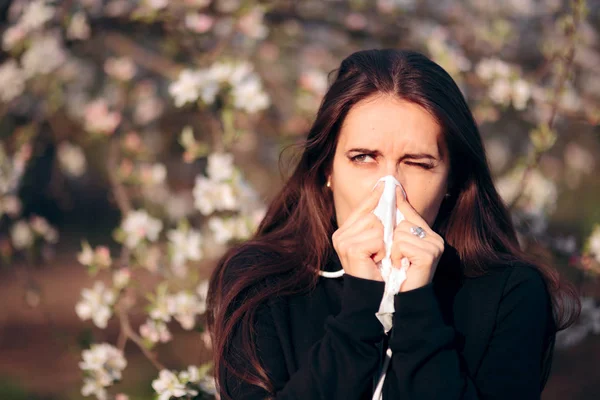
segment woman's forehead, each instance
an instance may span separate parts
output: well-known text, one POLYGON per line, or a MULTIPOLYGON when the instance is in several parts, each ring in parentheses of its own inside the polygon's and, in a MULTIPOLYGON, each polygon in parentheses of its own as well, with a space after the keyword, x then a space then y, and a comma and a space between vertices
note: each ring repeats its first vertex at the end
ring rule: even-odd
POLYGON ((434 117, 426 110, 417 104, 395 98, 380 96, 380 97, 359 103, 352 108, 347 115, 341 128, 338 143, 346 150, 357 147, 391 151, 395 150, 417 152, 439 152, 439 146, 443 143, 441 129, 434 117))

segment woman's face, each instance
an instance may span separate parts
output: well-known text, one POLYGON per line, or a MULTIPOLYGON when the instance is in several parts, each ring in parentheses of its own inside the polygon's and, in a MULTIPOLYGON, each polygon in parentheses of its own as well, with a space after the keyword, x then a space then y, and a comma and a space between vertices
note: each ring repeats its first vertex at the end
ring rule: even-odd
POLYGON ((347 217, 366 197, 379 179, 386 175, 392 175, 405 187, 408 202, 432 227, 447 189, 450 163, 446 146, 440 127, 434 118, 424 109, 416 104, 387 95, 376 95, 359 102, 350 109, 342 125, 334 157, 330 180, 338 226, 342 226, 347 217))

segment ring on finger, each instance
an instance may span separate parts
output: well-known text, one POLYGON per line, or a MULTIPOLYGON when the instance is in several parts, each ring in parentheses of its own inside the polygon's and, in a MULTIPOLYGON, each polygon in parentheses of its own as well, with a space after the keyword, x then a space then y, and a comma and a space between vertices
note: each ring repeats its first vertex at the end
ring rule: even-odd
POLYGON ((410 228, 410 232, 416 236, 422 239, 426 237, 426 233, 424 229, 422 227, 418 226, 413 226, 410 228))

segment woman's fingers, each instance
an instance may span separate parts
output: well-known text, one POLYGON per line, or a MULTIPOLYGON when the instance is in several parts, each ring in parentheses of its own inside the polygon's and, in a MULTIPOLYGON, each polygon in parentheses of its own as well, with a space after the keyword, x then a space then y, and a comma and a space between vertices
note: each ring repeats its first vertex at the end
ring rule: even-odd
POLYGON ((385 243, 379 235, 375 233, 376 234, 367 234, 360 237, 356 237, 353 241, 349 241, 348 244, 349 249, 348 253, 365 259, 369 258, 375 262, 375 263, 383 259, 385 255, 385 243))
POLYGON ((402 258, 406 257, 410 262, 411 270, 418 269, 434 269, 441 255, 436 247, 432 243, 425 244, 421 244, 406 240, 400 240, 392 244, 392 255, 391 260, 393 265, 399 267, 401 263, 402 258))
POLYGON ((423 225, 420 225, 409 219, 405 219, 397 224, 394 230, 394 237, 403 233, 409 234, 416 239, 422 241, 430 242, 440 247, 443 252, 444 246, 444 239, 438 234, 429 227, 425 221, 422 221, 423 225), (411 232, 411 228, 417 227, 418 225, 425 230, 426 236, 423 238, 418 237, 411 232))
POLYGON ((360 230, 353 234, 346 233, 340 236, 337 236, 334 242, 334 247, 340 258, 343 268, 347 274, 367 279, 382 281, 381 274, 375 264, 385 256, 385 245, 383 239, 382 227, 374 226, 369 228, 360 230))
POLYGON ((368 229, 375 228, 380 230, 383 237, 383 225, 379 219, 372 212, 363 216, 363 218, 358 219, 353 225, 349 226, 343 230, 344 236, 352 236, 368 229))
POLYGON ((427 223, 421 216, 412 206, 407 200, 404 195, 401 188, 398 185, 396 188, 396 203, 397 207, 404 216, 406 220, 411 221, 415 225, 420 226, 428 232, 432 231, 427 223))
POLYGON ((372 212, 376 207, 383 192, 384 184, 380 182, 369 194, 356 208, 347 218, 343 225, 346 226, 350 226, 354 224, 354 222, 363 216, 372 212))

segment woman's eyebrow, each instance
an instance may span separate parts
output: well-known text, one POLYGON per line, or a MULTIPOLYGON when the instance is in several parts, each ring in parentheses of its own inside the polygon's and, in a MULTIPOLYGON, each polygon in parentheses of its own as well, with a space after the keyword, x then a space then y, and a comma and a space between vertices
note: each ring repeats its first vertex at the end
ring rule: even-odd
MULTIPOLYGON (((438 160, 438 158, 430 154, 426 153, 407 153, 400 159, 425 159, 438 160)), ((373 155, 377 155, 375 156, 382 155, 380 151, 375 149, 361 148, 353 148, 349 150, 348 149, 347 154, 354 153, 363 153, 373 155)))

